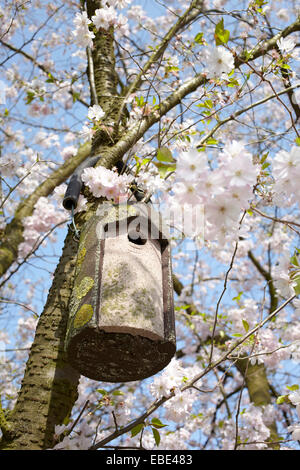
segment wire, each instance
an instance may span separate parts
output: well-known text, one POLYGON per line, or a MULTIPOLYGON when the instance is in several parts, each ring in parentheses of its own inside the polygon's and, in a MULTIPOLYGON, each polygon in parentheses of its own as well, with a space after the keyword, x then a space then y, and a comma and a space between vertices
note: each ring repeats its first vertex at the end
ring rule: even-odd
POLYGON ((75 220, 74 217, 74 208, 75 208, 73 204, 72 203, 71 212, 71 222, 69 225, 70 228, 73 233, 74 233, 73 238, 74 240, 78 242, 80 238, 80 232, 76 226, 75 220))

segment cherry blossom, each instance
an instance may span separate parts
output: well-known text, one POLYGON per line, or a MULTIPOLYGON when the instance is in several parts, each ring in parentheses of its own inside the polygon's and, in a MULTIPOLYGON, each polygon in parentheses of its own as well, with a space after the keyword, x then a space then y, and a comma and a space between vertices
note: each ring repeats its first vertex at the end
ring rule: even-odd
POLYGON ((87 14, 84 10, 84 12, 80 13, 77 12, 73 22, 75 26, 75 30, 72 31, 73 36, 77 44, 82 47, 92 47, 93 43, 93 39, 95 36, 93 32, 89 30, 89 24, 91 23, 87 16, 87 14))
POLYGON ((277 41, 277 45, 281 52, 284 54, 290 53, 295 47, 296 46, 296 42, 291 38, 281 38, 277 41))
POLYGON ((217 47, 208 47, 206 50, 206 68, 205 70, 208 77, 215 78, 221 78, 225 75, 231 72, 234 67, 234 59, 232 53, 224 48, 222 45, 217 47))
POLYGON ((95 13, 96 14, 91 17, 93 23, 96 27, 97 29, 102 28, 107 30, 108 28, 116 23, 117 19, 117 13, 113 6, 109 6, 105 5, 104 7, 100 9, 96 9, 95 13))
POLYGON ((114 171, 109 170, 101 166, 96 167, 98 168, 86 168, 83 172, 82 176, 82 180, 89 188, 92 193, 95 197, 104 197, 110 200, 119 200, 122 196, 127 194, 130 182, 131 182, 132 178, 125 175, 120 176, 114 171))
POLYGON ((98 121, 101 120, 105 113, 99 105, 94 105, 91 107, 89 107, 88 116, 89 119, 98 121))

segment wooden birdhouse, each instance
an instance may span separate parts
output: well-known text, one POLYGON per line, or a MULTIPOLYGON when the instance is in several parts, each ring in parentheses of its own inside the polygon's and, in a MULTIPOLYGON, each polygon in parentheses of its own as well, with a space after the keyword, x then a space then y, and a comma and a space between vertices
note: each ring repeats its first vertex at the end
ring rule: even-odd
POLYGON ((74 285, 70 305, 70 315, 66 341, 66 347, 69 363, 83 375, 99 381, 114 382, 123 382, 140 380, 155 374, 166 366, 174 355, 176 346, 170 247, 167 230, 159 213, 153 210, 152 205, 141 203, 128 203, 116 205, 104 202, 96 215, 88 221, 82 231, 80 239, 74 285))

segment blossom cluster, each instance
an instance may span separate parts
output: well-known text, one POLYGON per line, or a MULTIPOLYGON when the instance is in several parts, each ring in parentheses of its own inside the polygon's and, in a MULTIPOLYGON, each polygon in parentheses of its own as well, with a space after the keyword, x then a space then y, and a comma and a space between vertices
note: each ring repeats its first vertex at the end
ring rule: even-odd
POLYGON ((93 43, 93 38, 95 38, 95 34, 89 29, 89 25, 91 22, 88 17, 85 11, 81 13, 77 13, 73 21, 75 28, 72 32, 77 45, 83 47, 92 47, 93 43))
MULTIPOLYGON (((238 449, 247 450, 260 450, 267 449, 267 445, 263 442, 268 440, 270 436, 270 430, 266 418, 265 418, 263 409, 250 403, 247 408, 240 415, 239 426, 238 430, 239 434, 239 440, 242 445, 238 449)), ((232 442, 234 441, 236 432, 236 423, 235 419, 227 420, 224 427, 221 431, 221 433, 223 444, 223 450, 233 450, 232 442)))
POLYGON ((120 175, 115 171, 107 169, 101 166, 94 168, 87 168, 83 171, 82 176, 82 180, 90 190, 93 195, 98 198, 101 197, 107 198, 109 200, 113 200, 117 202, 128 199, 128 193, 130 184, 132 181, 132 177, 126 174, 120 175))
POLYGON ((51 230, 54 226, 63 222, 66 218, 64 211, 60 210, 45 197, 41 197, 36 204, 32 215, 24 218, 23 223, 24 227, 23 236, 24 241, 19 245, 19 256, 24 257, 37 248, 44 234, 51 230))
MULTIPOLYGON (((150 386, 150 391, 152 395, 156 398, 160 398, 163 396, 167 397, 175 389, 179 390, 179 386, 183 384, 183 379, 185 374, 184 370, 178 361, 174 357, 160 375, 156 376, 150 386)), ((178 398, 180 395, 180 391, 179 393, 178 398)))
POLYGON ((114 27, 119 35, 125 35, 129 33, 127 17, 115 9, 118 8, 123 8, 130 4, 130 0, 110 0, 105 3, 102 8, 95 10, 95 14, 89 19, 86 12, 77 13, 73 21, 75 28, 72 32, 74 38, 77 44, 82 47, 92 47, 95 36, 94 32, 90 28, 91 24, 97 30, 102 29, 107 30, 111 27, 114 27))
POLYGON ((281 344, 275 334, 270 328, 260 330, 256 339, 256 344, 253 356, 250 360, 252 364, 257 362, 258 363, 263 363, 271 369, 278 367, 282 360, 288 359, 290 355, 288 348, 283 348, 281 344))
POLYGON ((277 196, 276 201, 277 205, 284 207, 287 203, 290 204, 300 203, 300 189, 299 185, 300 171, 300 146, 293 146, 290 151, 284 150, 280 150, 274 157, 272 165, 272 172, 275 182, 273 186, 273 191, 277 196), (280 194, 282 198, 278 198, 280 194))
MULTIPOLYGON (((300 391, 298 388, 298 390, 291 392, 288 396, 288 397, 290 401, 296 408, 297 413, 300 421, 300 391)), ((292 438, 299 441, 300 439, 300 423, 292 425, 287 429, 292 433, 292 438)))
POLYGON ((177 160, 175 178, 171 191, 166 198, 168 205, 174 208, 173 214, 181 214, 180 207, 194 207, 201 205, 204 207, 205 219, 205 236, 206 240, 220 239, 224 240, 230 231, 232 235, 237 230, 242 210, 248 210, 249 202, 253 197, 253 187, 256 183, 260 169, 258 165, 253 164, 252 154, 246 149, 245 144, 234 140, 226 142, 223 149, 219 154, 219 165, 213 169, 208 166, 208 153, 192 149, 180 153, 177 160))

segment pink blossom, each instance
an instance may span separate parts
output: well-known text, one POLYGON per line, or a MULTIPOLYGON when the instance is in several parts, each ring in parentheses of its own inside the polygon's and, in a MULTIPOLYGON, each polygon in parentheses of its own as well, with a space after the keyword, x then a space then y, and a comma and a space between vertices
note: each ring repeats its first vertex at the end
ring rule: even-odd
POLYGON ((296 441, 299 441, 300 439, 300 424, 296 424, 288 427, 288 431, 292 433, 292 439, 296 441))
POLYGON ((178 204, 186 204, 197 205, 202 203, 202 201, 198 193, 197 189, 197 185, 193 181, 189 181, 183 180, 185 181, 177 181, 174 185, 172 189, 173 189, 175 199, 177 200, 178 204))
POLYGON ((93 41, 92 41, 95 36, 93 32, 89 30, 89 26, 88 25, 92 22, 88 19, 86 11, 81 13, 76 13, 76 15, 73 21, 73 22, 75 26, 75 30, 71 31, 77 44, 82 47, 92 47, 93 43, 93 41))
POLYGON ((47 232, 54 226, 66 220, 66 215, 63 209, 59 210, 45 197, 41 197, 36 204, 32 215, 24 218, 23 221, 24 228, 23 235, 24 240, 19 247, 19 255, 23 257, 30 253, 33 249, 36 249, 43 235, 47 232))
POLYGON ((109 170, 101 166, 94 168, 88 168, 84 170, 82 176, 82 180, 89 188, 92 193, 95 197, 104 197, 110 200, 118 200, 127 193, 131 178, 126 175, 119 176, 116 171, 109 170))
POLYGON ((77 154, 78 148, 75 146, 71 145, 64 148, 61 153, 62 153, 63 159, 66 160, 70 158, 75 155, 77 154))
POLYGON ((105 5, 103 8, 95 10, 95 14, 96 15, 92 16, 92 20, 97 29, 98 29, 102 28, 107 30, 108 28, 116 23, 117 19, 117 13, 113 6, 109 6, 105 5))
POLYGON ((178 423, 183 422, 188 418, 191 412, 194 402, 196 398, 195 392, 191 390, 187 390, 183 392, 176 389, 175 391, 175 395, 172 399, 168 400, 164 406, 166 411, 165 415, 166 419, 171 420, 178 423))
POLYGON ((112 6, 118 8, 124 8, 130 4, 132 0, 109 0, 108 2, 110 6, 112 6))
POLYGON ((193 148, 185 152, 181 152, 178 157, 176 167, 176 173, 179 178, 189 179, 189 181, 198 179, 201 175, 207 168, 207 156, 205 152, 198 152, 198 150, 193 148))
POLYGON ((239 203, 234 204, 231 197, 227 193, 225 194, 218 195, 205 205, 205 213, 208 221, 215 226, 219 227, 223 225, 230 227, 233 223, 237 223, 240 213, 241 208, 239 203))
POLYGON ((173 388, 177 388, 182 384, 182 380, 184 376, 184 370, 181 366, 179 362, 174 358, 173 358, 167 367, 163 371, 159 376, 155 377, 153 382, 150 386, 150 390, 152 394, 156 398, 160 398, 163 396, 168 396, 173 388))
POLYGON ((277 184, 284 180, 288 180, 291 182, 291 186, 292 190, 297 191, 299 186, 298 184, 298 180, 300 176, 300 146, 293 146, 290 152, 283 150, 279 151, 275 156, 273 162, 273 174, 277 184))
POLYGON ((295 48, 296 44, 295 40, 292 38, 287 37, 285 38, 280 38, 276 43, 278 47, 283 54, 285 54, 289 53, 295 48))

